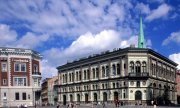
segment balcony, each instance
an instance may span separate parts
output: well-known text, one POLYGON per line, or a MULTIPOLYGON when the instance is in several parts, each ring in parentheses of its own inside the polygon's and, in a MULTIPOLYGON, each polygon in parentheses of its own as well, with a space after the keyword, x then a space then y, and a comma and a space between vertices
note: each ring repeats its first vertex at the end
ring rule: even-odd
POLYGON ((145 78, 149 77, 149 73, 148 72, 145 72, 141 73, 129 73, 128 77, 131 78, 145 78))
POLYGON ((39 72, 32 72, 32 77, 41 77, 41 73, 39 72))

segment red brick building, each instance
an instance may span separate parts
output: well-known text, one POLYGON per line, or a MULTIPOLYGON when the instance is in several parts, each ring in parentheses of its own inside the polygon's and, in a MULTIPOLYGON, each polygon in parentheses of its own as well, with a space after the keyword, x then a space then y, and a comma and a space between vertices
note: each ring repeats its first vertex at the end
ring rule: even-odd
POLYGON ((40 67, 40 60, 42 56, 38 53, 34 51, 29 49, 15 48, 10 48, 0 47, 0 94, 0 107, 11 106, 15 106, 23 104, 25 104, 29 106, 33 106, 35 102, 39 101, 40 99, 40 88, 41 90, 40 82, 41 78, 40 67))

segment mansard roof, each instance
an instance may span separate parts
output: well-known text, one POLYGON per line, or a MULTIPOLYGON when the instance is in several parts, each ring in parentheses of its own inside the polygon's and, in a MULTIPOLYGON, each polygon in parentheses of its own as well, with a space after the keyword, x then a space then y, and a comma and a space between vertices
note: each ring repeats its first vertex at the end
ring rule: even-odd
POLYGON ((82 66, 84 64, 93 63, 93 62, 98 60, 101 61, 99 60, 104 60, 106 58, 117 57, 115 56, 119 57, 119 55, 127 55, 127 53, 148 53, 153 55, 173 65, 173 66, 177 66, 178 64, 164 56, 158 53, 151 49, 147 48, 136 48, 129 47, 122 49, 121 48, 111 51, 113 52, 107 51, 105 51, 100 54, 95 54, 88 56, 90 57, 85 57, 78 59, 80 60, 71 61, 73 62, 68 62, 65 64, 57 67, 58 70, 65 70, 67 68, 82 66))

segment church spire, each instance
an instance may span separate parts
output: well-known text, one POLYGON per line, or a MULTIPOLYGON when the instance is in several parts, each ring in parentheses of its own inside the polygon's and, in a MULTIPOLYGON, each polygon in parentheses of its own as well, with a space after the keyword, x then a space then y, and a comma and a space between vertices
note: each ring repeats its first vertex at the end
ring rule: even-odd
POLYGON ((138 39, 138 48, 144 48, 145 44, 144 46, 144 34, 143 29, 142 18, 140 16, 140 25, 138 39))

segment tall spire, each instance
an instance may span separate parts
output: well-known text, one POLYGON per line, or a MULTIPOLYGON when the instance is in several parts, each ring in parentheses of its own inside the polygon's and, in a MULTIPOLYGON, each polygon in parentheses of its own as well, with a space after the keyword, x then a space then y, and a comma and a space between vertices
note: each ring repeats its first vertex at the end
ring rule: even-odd
POLYGON ((145 44, 144 46, 144 34, 143 29, 142 18, 140 16, 140 25, 138 39, 138 48, 144 48, 145 44))

